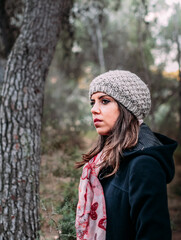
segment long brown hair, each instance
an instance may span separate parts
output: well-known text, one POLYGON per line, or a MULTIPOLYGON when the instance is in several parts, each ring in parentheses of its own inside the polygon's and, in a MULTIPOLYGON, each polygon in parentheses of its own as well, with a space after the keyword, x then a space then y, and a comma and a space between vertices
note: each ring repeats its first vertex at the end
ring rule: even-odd
POLYGON ((139 122, 137 118, 123 106, 118 102, 117 102, 120 112, 120 114, 109 136, 106 136, 100 135, 96 144, 87 154, 83 154, 81 162, 77 162, 76 164, 76 168, 78 168, 82 166, 101 151, 102 151, 102 155, 101 157, 102 159, 101 168, 105 168, 109 166, 112 170, 110 174, 106 175, 106 177, 110 176, 116 173, 119 167, 121 157, 123 157, 123 152, 125 149, 129 149, 135 146, 138 140, 139 126, 139 122))

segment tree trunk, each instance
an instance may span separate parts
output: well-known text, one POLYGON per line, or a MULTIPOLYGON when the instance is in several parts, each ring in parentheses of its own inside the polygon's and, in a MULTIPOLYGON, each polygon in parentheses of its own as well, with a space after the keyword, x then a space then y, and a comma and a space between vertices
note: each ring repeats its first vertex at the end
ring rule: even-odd
POLYGON ((58 38, 60 28, 60 24, 63 20, 62 16, 71 8, 72 0, 38 0, 26 0, 26 6, 23 23, 19 36, 11 52, 7 62, 2 92, 0 110, 0 134, 1 138, 0 149, 0 240, 12 240, 39 239, 39 180, 40 158, 40 136, 44 86, 45 80, 58 38))
POLYGON ((175 37, 177 48, 177 57, 178 69, 179 67, 178 72, 178 77, 179 83, 178 87, 179 103, 179 123, 178 140, 178 141, 181 146, 181 47, 180 40, 179 27, 179 23, 178 14, 176 14, 175 23, 175 37))
POLYGON ((179 64, 179 74, 178 72, 179 76, 178 74, 179 81, 178 85, 179 84, 178 88, 180 90, 178 91, 179 93, 179 122, 178 137, 178 142, 181 146, 181 67, 179 64))
POLYGON ((100 67, 100 71, 101 73, 105 72, 105 62, 104 58, 103 43, 102 34, 100 26, 100 24, 97 20, 96 31, 98 46, 98 56, 100 67))
POLYGON ((181 146, 181 71, 179 68, 179 126, 178 137, 178 141, 181 146))

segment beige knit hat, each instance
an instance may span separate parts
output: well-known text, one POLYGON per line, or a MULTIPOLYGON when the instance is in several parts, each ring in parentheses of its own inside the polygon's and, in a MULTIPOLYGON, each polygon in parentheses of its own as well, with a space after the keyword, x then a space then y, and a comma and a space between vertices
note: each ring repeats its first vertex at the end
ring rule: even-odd
POLYGON ((128 71, 118 70, 113 70, 115 71, 110 71, 102 74, 98 76, 91 82, 89 90, 89 97, 91 97, 93 93, 99 92, 103 92, 107 94, 112 97, 119 102, 131 112, 140 120, 140 119, 144 119, 148 114, 150 110, 151 104, 150 92, 146 84, 135 74, 128 71))

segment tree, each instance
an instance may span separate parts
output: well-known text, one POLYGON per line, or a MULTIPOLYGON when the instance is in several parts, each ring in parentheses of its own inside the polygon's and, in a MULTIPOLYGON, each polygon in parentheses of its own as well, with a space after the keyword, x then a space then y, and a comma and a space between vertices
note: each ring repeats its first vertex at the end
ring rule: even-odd
POLYGON ((38 239, 38 234, 40 222, 39 215, 39 181, 40 159, 40 137, 44 86, 47 73, 55 48, 58 38, 60 29, 62 28, 63 22, 67 20, 73 1, 71 0, 45 0, 25 0, 25 9, 23 23, 18 37, 9 56, 6 67, 2 92, 1 96, 0 115, 0 134, 1 138, 0 151, 0 239, 22 239, 38 239))
POLYGON ((181 128, 181 7, 180 3, 178 3, 173 6, 174 11, 170 18, 167 26, 162 28, 162 30, 161 32, 163 45, 166 50, 167 54, 168 53, 174 50, 175 54, 175 58, 174 61, 177 61, 178 67, 178 100, 179 104, 178 111, 179 118, 178 135, 177 137, 180 144, 181 144, 181 134, 180 136, 181 128))
POLYGON ((23 0, 18 0, 15 2, 12 0, 1 0, 0 3, 0 92, 2 88, 2 87, 4 72, 5 67, 7 58, 10 51, 19 33, 21 24, 22 24, 23 12, 23 6, 24 8, 23 0))
POLYGON ((98 62, 100 66, 100 72, 104 72, 105 70, 105 62, 103 48, 103 43, 101 27, 101 23, 102 19, 104 16, 104 6, 102 2, 100 1, 85 1, 84 3, 76 4, 74 7, 74 15, 81 20, 84 25, 91 40, 94 53, 98 62))

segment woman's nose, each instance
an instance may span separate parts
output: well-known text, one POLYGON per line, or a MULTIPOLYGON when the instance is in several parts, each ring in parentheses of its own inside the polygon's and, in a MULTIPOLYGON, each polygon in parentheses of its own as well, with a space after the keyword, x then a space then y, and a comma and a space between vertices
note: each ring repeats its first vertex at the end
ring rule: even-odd
POLYGON ((100 113, 100 109, 99 104, 97 104, 95 103, 92 108, 91 110, 92 114, 99 113, 100 113))

